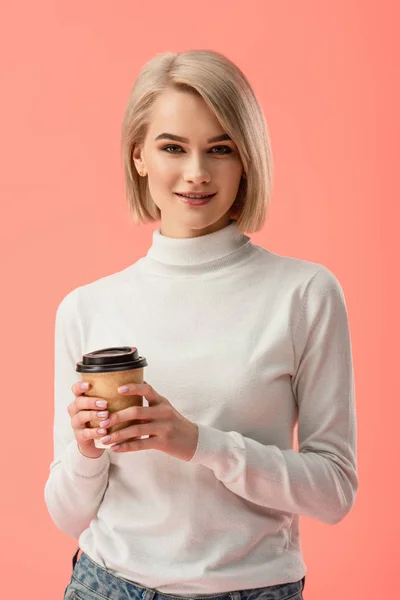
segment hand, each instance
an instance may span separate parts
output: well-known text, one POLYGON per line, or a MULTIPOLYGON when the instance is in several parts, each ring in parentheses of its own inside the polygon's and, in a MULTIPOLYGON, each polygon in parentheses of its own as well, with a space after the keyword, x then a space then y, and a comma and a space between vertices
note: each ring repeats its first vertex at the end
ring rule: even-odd
POLYGON ((74 395, 75 399, 67 408, 69 414, 71 418, 71 423, 80 452, 85 456, 89 458, 99 458, 106 450, 97 448, 94 444, 94 438, 98 438, 105 433, 105 429, 100 431, 96 428, 87 428, 86 425, 89 421, 99 420, 99 416, 102 420, 107 419, 108 413, 105 408, 96 406, 96 401, 107 402, 102 399, 93 396, 89 397, 83 396, 87 389, 81 389, 81 381, 77 381, 71 388, 74 395), (104 411, 99 415, 97 411, 104 411))
POLYGON ((148 449, 154 449, 159 450, 181 460, 188 461, 192 458, 196 450, 198 441, 198 429, 197 425, 188 420, 179 413, 166 398, 157 393, 148 383, 144 382, 143 384, 128 384, 128 390, 124 392, 118 392, 124 395, 143 395, 148 401, 150 406, 134 406, 110 414, 110 427, 131 420, 143 420, 144 422, 115 431, 110 434, 110 440, 101 439, 102 443, 118 446, 110 446, 114 452, 127 452, 148 449), (150 435, 148 439, 130 439, 144 435, 150 435))

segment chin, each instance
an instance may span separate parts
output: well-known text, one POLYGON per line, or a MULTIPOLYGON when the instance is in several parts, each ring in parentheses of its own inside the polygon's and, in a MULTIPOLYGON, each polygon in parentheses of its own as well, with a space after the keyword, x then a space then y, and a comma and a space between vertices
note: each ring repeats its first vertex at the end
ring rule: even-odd
POLYGON ((184 227, 186 225, 193 229, 197 230, 204 229, 216 230, 230 224, 231 220, 230 214, 216 215, 215 216, 208 214, 209 215, 204 214, 202 215, 196 215, 195 217, 185 220, 185 225, 182 223, 184 227))
POLYGON ((179 219, 176 213, 167 217, 161 217, 161 228, 162 234, 168 237, 191 237, 193 233, 204 235, 215 232, 229 225, 231 221, 231 217, 229 213, 219 214, 214 215, 202 210, 189 211, 194 214, 186 214, 183 218, 180 212, 179 219))

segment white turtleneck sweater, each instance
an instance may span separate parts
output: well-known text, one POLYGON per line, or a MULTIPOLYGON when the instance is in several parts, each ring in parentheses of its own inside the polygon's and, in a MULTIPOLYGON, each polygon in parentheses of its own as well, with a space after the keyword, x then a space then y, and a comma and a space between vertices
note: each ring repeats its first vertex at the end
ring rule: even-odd
POLYGON ((45 501, 56 527, 79 541, 79 546, 90 558, 114 574, 163 593, 194 596, 294 582, 306 574, 299 534, 299 516, 304 515, 332 525, 342 520, 353 507, 357 490, 355 387, 347 312, 342 287, 333 273, 320 264, 280 255, 256 245, 232 224, 212 234, 188 239, 167 238, 155 229, 148 254, 121 271, 73 289, 62 300, 56 312, 55 333, 54 457, 45 489, 45 501), (143 377, 181 413, 199 427, 198 447, 188 463, 154 449, 118 454, 108 450, 94 460, 80 454, 66 409, 73 399, 71 385, 82 378, 75 368, 83 354, 107 346, 135 345, 148 362, 143 377))

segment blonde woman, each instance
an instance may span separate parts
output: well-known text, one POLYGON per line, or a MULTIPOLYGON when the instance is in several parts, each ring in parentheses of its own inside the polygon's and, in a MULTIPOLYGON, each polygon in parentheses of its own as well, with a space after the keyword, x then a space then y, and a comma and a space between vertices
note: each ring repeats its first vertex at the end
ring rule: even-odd
POLYGON ((342 520, 353 507, 357 490, 355 393, 350 336, 343 289, 334 274, 323 265, 277 254, 254 244, 246 233, 260 232, 267 216, 271 193, 272 161, 269 136, 263 113, 246 77, 228 58, 211 50, 159 54, 145 65, 134 83, 123 120, 122 145, 128 205, 137 224, 160 221, 147 254, 126 268, 70 291, 62 300, 56 313, 54 457, 44 492, 49 513, 58 528, 79 541, 65 600, 212 598, 216 600, 301 600, 307 571, 302 554, 299 526, 301 514, 332 525, 342 520), (146 382, 119 393, 144 395, 146 405, 109 414, 102 398, 84 397, 76 367, 83 354, 102 347, 134 345, 147 360, 146 382), (134 419, 143 421, 107 436, 108 427, 134 419), (110 444, 107 450, 94 447, 95 436, 110 444), (99 430, 86 427, 95 418, 104 419, 99 430), (293 431, 298 424, 298 452, 293 447, 293 431))

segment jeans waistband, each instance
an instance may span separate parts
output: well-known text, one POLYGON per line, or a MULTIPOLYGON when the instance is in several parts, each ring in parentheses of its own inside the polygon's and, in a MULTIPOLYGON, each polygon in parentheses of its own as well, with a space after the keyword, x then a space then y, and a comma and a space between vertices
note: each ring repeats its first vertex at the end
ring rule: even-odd
POLYGON ((202 596, 205 600, 257 600, 262 596, 262 600, 284 600, 294 597, 304 589, 306 576, 299 581, 260 588, 233 591, 217 594, 192 597, 162 593, 154 589, 145 587, 121 577, 116 576, 96 563, 78 547, 72 559, 72 566, 73 574, 71 580, 75 586, 79 584, 81 592, 87 590, 88 594, 98 594, 99 600, 105 597, 110 600, 121 600, 121 598, 140 600, 200 600, 202 596), (78 563, 78 555, 81 550, 81 555, 78 563))

